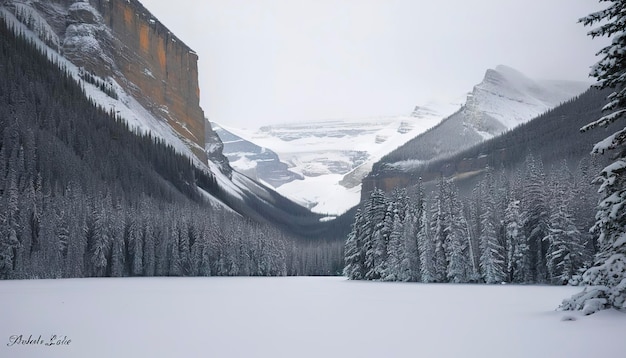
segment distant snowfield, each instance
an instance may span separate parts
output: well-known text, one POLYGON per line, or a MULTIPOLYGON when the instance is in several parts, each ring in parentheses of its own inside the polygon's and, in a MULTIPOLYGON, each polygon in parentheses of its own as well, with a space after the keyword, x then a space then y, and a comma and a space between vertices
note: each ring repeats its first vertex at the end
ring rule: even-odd
POLYGON ((581 289, 574 287, 471 285, 356 282, 338 278, 291 277, 274 278, 155 278, 0 281, 0 357, 361 357, 622 357, 626 351, 626 339, 622 336, 626 323, 626 313, 607 311, 586 317, 576 313, 554 311, 560 301, 581 289), (19 334, 26 342, 30 335, 34 344, 11 344, 19 334), (68 345, 46 346, 53 334, 57 336, 54 342, 70 341, 68 345), (41 334, 42 345, 36 343, 41 334))
MULTIPOLYGON (((289 170, 302 176, 305 180, 295 180, 275 188, 277 192, 309 208, 314 212, 324 214, 342 214, 359 203, 361 195, 361 179, 371 171, 371 166, 385 155, 437 124, 444 118, 458 110, 461 105, 452 103, 433 103, 415 116, 401 116, 332 120, 313 122, 297 122, 245 129, 222 126, 226 130, 259 146, 270 149, 277 154, 282 162, 288 164, 289 170), (346 178, 351 184, 345 184, 346 178)), ((248 170, 252 164, 248 161, 238 161, 230 163, 236 170, 248 170)))

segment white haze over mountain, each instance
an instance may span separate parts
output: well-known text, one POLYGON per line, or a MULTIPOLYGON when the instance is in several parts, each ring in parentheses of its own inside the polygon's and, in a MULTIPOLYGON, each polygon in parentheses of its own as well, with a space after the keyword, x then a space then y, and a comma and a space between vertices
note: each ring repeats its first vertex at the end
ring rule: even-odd
MULTIPOLYGON (((457 131, 473 132, 477 140, 490 138, 529 120, 581 93, 589 87, 589 83, 578 81, 549 81, 533 80, 515 69, 502 65, 486 71, 483 81, 476 85, 464 100, 462 95, 456 103, 432 102, 424 106, 418 106, 411 115, 350 120, 315 121, 265 126, 253 129, 244 129, 222 126, 227 130, 252 143, 275 152, 283 163, 287 164, 290 171, 301 176, 303 180, 291 178, 284 183, 274 185, 279 193, 310 208, 316 212, 326 214, 340 214, 359 203, 361 192, 361 179, 369 173, 373 164, 385 155, 439 123, 443 119, 462 109, 453 120, 460 119, 464 122, 452 128, 457 131)), ((233 143, 225 142, 224 153, 231 158, 231 164, 235 169, 250 172, 256 164, 250 153, 237 152, 233 162, 233 143)), ((461 133, 447 133, 443 136, 452 140, 461 133)), ((410 161, 395 164, 403 166, 416 164, 410 161)), ((257 179, 263 181, 261 174, 257 179)))

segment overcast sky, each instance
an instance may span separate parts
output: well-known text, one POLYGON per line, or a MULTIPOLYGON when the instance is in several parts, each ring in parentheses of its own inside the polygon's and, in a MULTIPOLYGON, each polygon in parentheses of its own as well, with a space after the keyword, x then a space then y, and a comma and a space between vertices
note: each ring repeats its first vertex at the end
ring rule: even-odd
POLYGON ((434 99, 455 99, 471 90, 482 78, 486 69, 502 64, 510 66, 534 78, 588 80, 589 67, 596 61, 595 54, 605 42, 586 37, 588 29, 577 23, 577 19, 603 7, 595 0, 449 0, 445 1, 397 0, 140 0, 156 17, 199 55, 201 105, 209 119, 224 125, 239 127, 255 127, 263 124, 317 119, 352 118, 410 113, 415 105, 425 104, 434 99))

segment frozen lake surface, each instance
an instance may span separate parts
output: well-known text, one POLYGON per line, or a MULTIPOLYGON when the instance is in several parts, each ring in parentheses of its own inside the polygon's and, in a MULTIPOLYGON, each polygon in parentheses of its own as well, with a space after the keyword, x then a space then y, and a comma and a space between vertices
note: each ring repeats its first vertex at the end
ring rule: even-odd
POLYGON ((154 278, 0 281, 0 357, 347 357, 622 357, 626 351, 626 314, 612 310, 586 317, 578 313, 554 311, 562 300, 581 289, 573 287, 494 285, 473 285, 355 282, 342 278, 286 277, 274 278, 212 278, 154 278))

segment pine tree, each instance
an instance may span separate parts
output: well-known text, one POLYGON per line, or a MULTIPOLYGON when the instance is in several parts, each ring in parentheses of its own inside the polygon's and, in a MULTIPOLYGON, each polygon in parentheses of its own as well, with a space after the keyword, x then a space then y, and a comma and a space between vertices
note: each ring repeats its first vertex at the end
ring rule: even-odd
POLYGON ((449 257, 449 261, 447 277, 450 282, 461 283, 468 282, 472 273, 467 236, 468 231, 467 226, 467 222, 462 209, 461 204, 457 197, 456 188, 450 183, 451 188, 448 205, 449 205, 450 220, 447 228, 448 234, 447 257, 449 257))
POLYGON ((359 280, 364 279, 364 275, 365 253, 363 247, 362 235, 361 231, 363 228, 364 222, 364 218, 360 209, 357 209, 354 222, 352 226, 352 229, 348 236, 345 246, 345 258, 344 275, 350 279, 355 280, 359 280))
POLYGON ((573 176, 569 170, 566 163, 564 161, 557 169, 553 176, 552 182, 549 187, 550 191, 550 217, 547 234, 543 240, 549 244, 546 257, 548 273, 550 281, 555 284, 564 284, 570 281, 583 264, 584 248, 583 237, 578 230, 570 210, 570 194, 573 180, 573 176))
POLYGON ((434 259, 434 278, 435 282, 447 282, 448 259, 447 255, 448 249, 450 218, 448 199, 450 194, 448 183, 441 177, 438 184, 438 191, 432 211, 431 228, 432 239, 434 246, 433 261, 434 259))
POLYGON ((425 207, 425 198, 422 184, 422 180, 420 177, 416 189, 416 195, 413 202, 410 205, 405 216, 404 230, 405 244, 407 252, 407 258, 409 261, 410 273, 410 281, 421 281, 421 253, 419 249, 420 243, 420 234, 425 224, 423 221, 423 217, 426 210, 425 207))
POLYGON ((480 245, 481 253, 480 265, 482 269, 483 277, 486 283, 500 283, 506 281, 507 277, 506 270, 506 255, 504 246, 499 236, 499 224, 497 212, 495 188, 492 175, 489 169, 483 183, 484 187, 483 193, 484 195, 484 208, 482 212, 481 221, 480 245))
POLYGON ((524 226, 524 234, 527 238, 531 265, 534 269, 533 276, 531 281, 541 283, 546 282, 548 278, 546 263, 546 259, 547 243, 542 239, 547 235, 548 229, 549 217, 548 200, 546 190, 546 180, 542 161, 529 154, 526 159, 526 175, 524 183, 523 196, 521 197, 522 205, 525 209, 524 226))
POLYGON ((562 206, 558 206, 551 216, 548 235, 544 238, 549 244, 547 259, 547 266, 550 277, 552 283, 559 284, 566 284, 583 264, 582 256, 583 257, 584 246, 581 241, 581 236, 566 208, 562 206))
MULTIPOLYGON (((421 226, 421 220, 419 220, 413 210, 407 210, 402 228, 403 230, 402 236, 404 241, 406 266, 408 270, 408 281, 412 281, 415 282, 420 281, 421 277, 420 270, 420 254, 417 234, 421 226)), ((421 213, 421 210, 417 211, 421 213)))
POLYGON ((424 210, 422 215, 420 228, 417 234, 418 247, 420 254, 420 273, 422 282, 436 282, 435 253, 435 243, 431 234, 431 224, 428 217, 428 211, 424 210))
POLYGON ((395 213, 389 239, 388 250, 387 266, 382 278, 385 281, 409 281, 411 277, 410 269, 405 242, 404 233, 404 224, 398 214, 395 213))
POLYGON ((518 283, 527 282, 531 282, 532 277, 531 266, 529 259, 529 249, 525 238, 522 231, 523 226, 522 215, 520 207, 520 201, 514 199, 510 201, 505 212, 506 250, 508 256, 507 263, 508 281, 518 283))
POLYGON ((108 236, 108 232, 105 226, 105 213, 100 201, 92 206, 91 211, 87 217, 84 229, 85 240, 87 244, 87 254, 88 256, 86 261, 90 268, 91 276, 100 277, 105 276, 109 262, 110 241, 108 236))
MULTIPOLYGON (((562 308, 567 309, 582 309, 584 313, 589 314, 601 309, 611 307, 626 309, 626 128, 619 130, 594 146, 593 153, 599 154, 610 151, 615 153, 615 160, 602 170, 597 181, 600 185, 599 191, 601 195, 595 224, 593 228, 594 232, 599 234, 598 241, 600 249, 596 256, 595 265, 586 271, 583 277, 585 283, 596 286, 563 302, 562 308)), ((626 18, 624 14, 626 0, 602 0, 611 3, 606 9, 591 14, 579 20, 585 25, 602 24, 588 33, 592 38, 606 36, 612 38, 611 44, 603 48, 598 54, 604 57, 592 67, 591 75, 598 80, 598 87, 615 89, 608 97, 609 103, 603 108, 608 114, 584 127, 582 132, 598 127, 604 127, 626 118, 626 18)))
POLYGON ((19 215, 18 204, 19 196, 17 171, 14 164, 9 169, 9 174, 5 183, 6 187, 4 191, 4 210, 0 214, 0 278, 8 278, 12 275, 14 267, 14 250, 21 246, 18 239, 19 225, 19 215))
POLYGON ((386 255, 386 249, 388 237, 387 227, 385 225, 385 219, 387 215, 387 209, 388 205, 387 200, 383 191, 379 189, 375 189, 371 194, 364 211, 365 217, 365 229, 362 236, 363 248, 365 253, 364 268, 364 278, 368 280, 376 280, 381 278, 382 269, 386 255))

